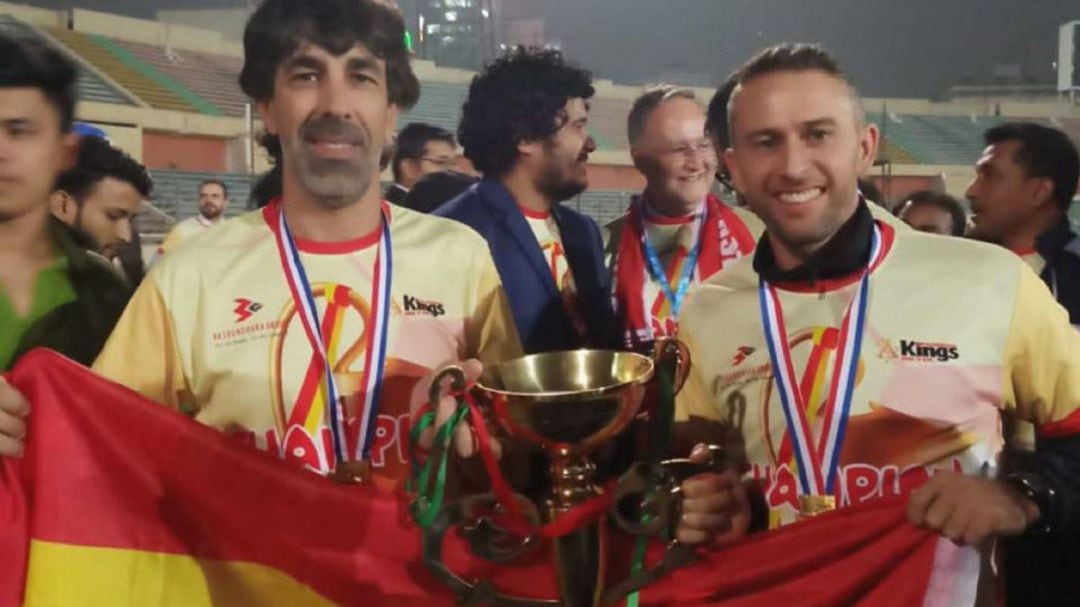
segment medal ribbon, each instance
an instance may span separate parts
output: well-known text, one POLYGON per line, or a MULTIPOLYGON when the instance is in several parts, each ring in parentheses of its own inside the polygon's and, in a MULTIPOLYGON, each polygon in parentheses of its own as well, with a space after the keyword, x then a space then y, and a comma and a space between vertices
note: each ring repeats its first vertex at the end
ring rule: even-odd
MULTIPOLYGON (((686 294, 693 280, 694 273, 696 269, 701 247, 701 234, 700 223, 705 213, 703 208, 693 219, 697 225, 697 237, 694 245, 683 262, 682 271, 675 291, 671 287, 670 280, 657 252, 649 240, 644 218, 646 212, 643 207, 637 216, 642 249, 645 255, 649 272, 651 276, 660 286, 664 295, 670 303, 670 317, 677 321, 686 294)), ((646 322, 646 328, 651 333, 651 323, 646 322)), ((644 309, 649 309, 647 301, 644 309)))
POLYGON ((392 252, 388 213, 384 207, 382 211, 381 234, 375 262, 369 313, 364 329, 368 336, 363 369, 364 389, 361 395, 360 427, 355 447, 351 452, 347 441, 345 400, 339 391, 323 338, 313 292, 294 239, 288 227, 282 205, 278 214, 278 229, 275 234, 283 270, 301 322, 314 354, 323 365, 327 399, 327 408, 335 457, 337 462, 369 459, 384 372, 389 321, 391 279, 392 275, 392 252))
POLYGON ((843 317, 840 330, 830 391, 824 406, 823 430, 817 445, 813 443, 813 435, 803 396, 798 384, 784 321, 781 303, 775 287, 761 277, 759 284, 759 300, 764 331, 772 365, 774 378, 784 412, 797 466, 802 495, 823 496, 832 495, 844 434, 852 400, 868 304, 870 270, 879 262, 883 250, 879 228, 875 225, 872 237, 870 259, 861 276, 859 286, 843 317))

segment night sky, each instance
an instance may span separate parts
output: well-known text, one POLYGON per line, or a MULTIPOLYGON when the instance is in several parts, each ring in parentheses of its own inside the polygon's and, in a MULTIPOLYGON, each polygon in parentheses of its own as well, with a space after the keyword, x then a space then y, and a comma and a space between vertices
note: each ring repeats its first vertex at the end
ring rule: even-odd
MULTIPOLYGON (((1080 0, 527 0, 545 14, 548 40, 558 40, 570 59, 593 70, 598 77, 636 84, 679 73, 691 73, 714 83, 760 48, 782 41, 819 42, 835 54, 866 96, 933 96, 952 84, 990 81, 994 65, 1020 64, 1026 79, 1049 84, 1055 81, 1052 63, 1057 57, 1057 27, 1067 20, 1080 20, 1080 0)), ((30 0, 33 5, 55 7, 77 6, 153 19, 157 8, 244 6, 247 0, 97 0, 81 2, 59 0, 30 0)))

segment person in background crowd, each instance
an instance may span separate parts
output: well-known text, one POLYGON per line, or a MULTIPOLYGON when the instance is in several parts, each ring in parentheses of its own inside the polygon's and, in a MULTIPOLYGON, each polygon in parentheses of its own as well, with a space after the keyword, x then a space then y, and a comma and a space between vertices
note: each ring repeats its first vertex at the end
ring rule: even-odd
POLYGON ((199 214, 176 224, 159 247, 158 256, 162 255, 184 242, 205 231, 220 224, 224 220, 224 216, 229 204, 228 186, 222 181, 211 178, 199 184, 197 192, 198 196, 199 214))
POLYGON ((443 128, 423 123, 415 122, 402 127, 395 140, 390 163, 394 181, 386 190, 384 198, 391 203, 400 204, 408 193, 422 177, 434 172, 454 169, 457 165, 457 145, 453 134, 443 128))
POLYGON ((969 237, 998 244, 1021 256, 1044 281, 1059 302, 1068 310, 1072 324, 1080 326, 1080 238, 1072 231, 1067 212, 1076 193, 1080 169, 1077 148, 1061 130, 1034 123, 1013 122, 994 127, 985 132, 986 148, 976 164, 976 176, 966 192, 972 211, 972 227, 969 237))
MULTIPOLYGON (((107 260, 92 250, 98 246, 50 214, 50 197, 63 170, 72 168, 80 140, 71 130, 76 100, 77 67, 62 54, 36 40, 0 34, 0 53, 5 67, 0 72, 0 370, 6 370, 29 350, 38 347, 50 347, 85 365, 93 361, 118 319, 130 294, 128 286, 107 260)), ((0 433, 19 429, 18 420, 0 415, 0 433)))
POLYGON ((421 178, 409 191, 400 205, 422 213, 431 213, 450 200, 460 195, 471 186, 478 182, 478 178, 468 174, 452 170, 429 173, 421 178))
POLYGON ((950 236, 963 236, 965 232, 967 223, 965 211, 959 201, 947 194, 926 190, 913 193, 907 197, 895 209, 895 215, 916 230, 929 233, 950 236))
POLYGON ((588 100, 595 94, 590 73, 566 63, 560 51, 517 48, 508 51, 473 79, 462 112, 459 136, 465 155, 484 176, 478 184, 437 210, 437 214, 468 224, 487 240, 505 289, 526 353, 582 347, 615 347, 618 343, 599 228, 592 219, 560 203, 583 192, 588 186, 587 160, 597 146, 588 131, 588 100))
POLYGON ((49 206, 53 215, 74 229, 84 233, 94 242, 99 253, 110 260, 115 259, 123 247, 132 241, 134 233, 133 219, 143 203, 152 193, 152 181, 145 168, 125 153, 103 139, 95 137, 81 137, 77 159, 74 166, 62 172, 57 180, 56 188, 49 197, 49 206))
POLYGON ((614 296, 626 348, 648 353, 655 339, 676 335, 680 308, 687 290, 752 251, 763 226, 758 218, 744 209, 728 207, 709 191, 716 174, 717 159, 714 146, 705 131, 705 115, 692 90, 661 84, 646 91, 635 100, 628 117, 628 138, 635 167, 646 177, 646 189, 633 199, 627 213, 604 226, 606 264, 612 278, 614 296))
MULTIPOLYGON (((973 214, 969 237, 1001 245, 1019 255, 1040 277, 1060 304, 1065 307, 1073 327, 1080 327, 1080 240, 1070 227, 1067 211, 1076 191, 1080 168, 1077 149, 1064 133, 1054 128, 1032 123, 1012 122, 993 127, 983 134, 986 147, 976 164, 976 176, 966 192, 973 214)), ((1058 605, 1072 604, 1080 593, 1080 556, 1075 548, 1080 544, 1080 531, 1069 536, 1051 538, 1024 536, 1008 540, 1004 549, 1007 599, 1009 604, 1058 605)), ((1046 442, 1038 438, 1038 429, 1021 419, 1008 419, 1009 467, 1022 469, 1029 466, 1046 442)))

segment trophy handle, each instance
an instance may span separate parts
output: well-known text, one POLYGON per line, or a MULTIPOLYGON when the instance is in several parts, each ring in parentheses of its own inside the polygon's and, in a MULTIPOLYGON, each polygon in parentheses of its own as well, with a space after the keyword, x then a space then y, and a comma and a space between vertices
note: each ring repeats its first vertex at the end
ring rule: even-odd
MULTIPOLYGON (((435 577, 455 593, 458 605, 488 605, 496 607, 561 607, 561 601, 523 598, 504 595, 485 580, 470 581, 462 578, 448 568, 441 557, 444 537, 449 528, 459 525, 474 551, 478 544, 487 544, 488 548, 482 551, 484 557, 495 555, 495 561, 502 562, 514 559, 535 547, 536 539, 532 536, 520 539, 516 544, 501 542, 498 548, 489 541, 493 539, 505 539, 509 536, 479 513, 497 508, 497 501, 491 493, 470 496, 447 503, 430 526, 422 529, 422 547, 424 564, 435 577)), ((539 516, 534 507, 529 516, 538 522, 539 516)), ((523 496, 514 495, 519 501, 528 502, 523 496)))
POLYGON ((678 394, 688 378, 692 363, 690 352, 685 343, 673 337, 663 337, 656 340, 654 347, 653 356, 654 365, 659 369, 664 368, 670 368, 674 394, 678 394))
MULTIPOLYGON (((463 392, 466 386, 466 376, 464 371, 460 366, 454 365, 450 365, 445 368, 434 377, 428 391, 428 404, 436 411, 442 394, 442 385, 448 377, 451 381, 450 386, 452 391, 459 393, 463 392)), ((458 397, 459 406, 462 398, 458 397)))
MULTIPOLYGON (((615 489, 613 515, 620 528, 634 535, 668 535, 681 515, 682 482, 695 475, 724 470, 726 460, 723 448, 715 445, 708 445, 710 460, 700 463, 684 458, 669 459, 653 466, 637 463, 620 478, 615 489)), ((654 582, 672 570, 692 562, 696 557, 693 549, 671 539, 661 562, 633 577, 625 579, 607 589, 603 596, 603 604, 613 604, 628 594, 654 582)))

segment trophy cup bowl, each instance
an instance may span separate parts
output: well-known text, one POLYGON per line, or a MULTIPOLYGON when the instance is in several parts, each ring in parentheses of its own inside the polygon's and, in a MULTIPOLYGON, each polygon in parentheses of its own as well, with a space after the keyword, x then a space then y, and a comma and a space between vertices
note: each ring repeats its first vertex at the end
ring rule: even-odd
POLYGON ((653 360, 639 354, 601 350, 575 350, 531 355, 490 366, 477 382, 477 388, 493 400, 497 419, 509 433, 519 438, 541 445, 551 452, 588 453, 622 431, 633 418, 641 403, 647 381, 653 376, 653 360))
MULTIPOLYGON (((493 403, 495 417, 505 430, 516 438, 542 446, 550 458, 551 494, 545 504, 546 518, 549 522, 573 507, 601 493, 593 482, 596 469, 588 454, 623 431, 637 413, 654 370, 654 360, 636 353, 599 350, 575 350, 535 354, 489 366, 476 384, 476 389, 493 403)), ((556 569, 563 603, 566 607, 591 607, 599 604, 604 587, 605 567, 603 528, 604 521, 592 523, 554 540, 556 569)))

